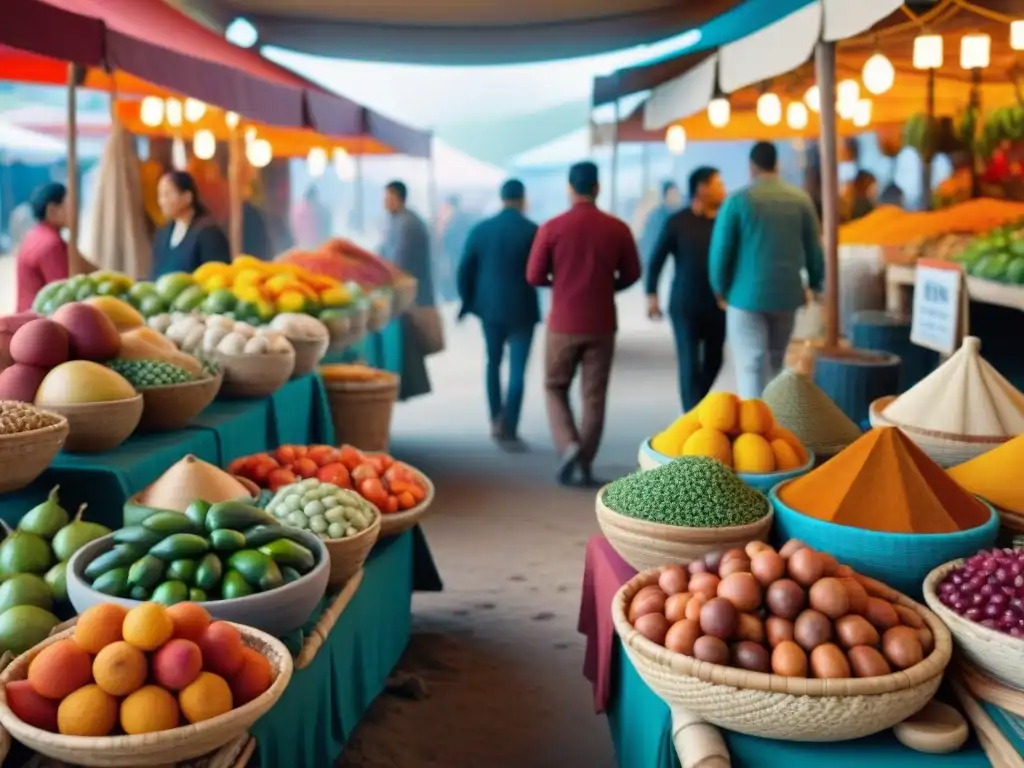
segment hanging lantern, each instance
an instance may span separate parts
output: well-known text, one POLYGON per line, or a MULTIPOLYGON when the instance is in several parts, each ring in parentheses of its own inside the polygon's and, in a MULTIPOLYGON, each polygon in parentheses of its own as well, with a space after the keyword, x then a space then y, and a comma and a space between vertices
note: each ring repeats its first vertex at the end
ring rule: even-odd
POLYGON ((202 101, 192 98, 187 98, 184 103, 184 117, 187 122, 191 123, 195 123, 201 120, 206 113, 207 109, 207 105, 202 101))
POLYGON ((1010 43, 1011 49, 1019 51, 1024 50, 1024 20, 1017 20, 1010 23, 1010 43))
POLYGON ((883 53, 875 53, 866 61, 862 70, 862 80, 867 91, 875 95, 879 95, 888 91, 893 87, 895 78, 895 69, 890 60, 883 53))
POLYGON ((333 165, 337 176, 343 181, 352 181, 355 177, 355 165, 351 156, 345 149, 340 147, 334 149, 332 156, 333 165))
POLYGON ((914 39, 913 48, 913 66, 920 70, 937 69, 941 68, 943 61, 943 39, 941 35, 927 34, 918 36, 914 39))
POLYGON ((328 163, 328 155, 326 150, 321 147, 315 147, 309 150, 307 158, 307 169, 310 176, 316 178, 323 176, 326 171, 328 163))
POLYGON ((186 148, 184 141, 180 138, 175 138, 172 143, 171 152, 171 162, 175 170, 182 171, 186 170, 188 164, 188 160, 186 148))
POLYGON ((236 113, 231 111, 227 111, 224 116, 225 124, 231 131, 238 127, 240 120, 240 116, 236 113))
POLYGON ((140 119, 143 124, 149 127, 158 127, 163 123, 165 111, 163 100, 157 97, 150 96, 143 98, 140 107, 140 119))
POLYGON ((666 145, 670 153, 676 155, 680 155, 684 153, 687 145, 687 139, 685 129, 679 125, 673 125, 668 128, 665 138, 666 145))
POLYGON ((250 142, 246 148, 246 156, 250 164, 256 168, 263 168, 269 165, 273 158, 273 152, 270 143, 265 139, 256 138, 250 142))
POLYGON ((860 88, 858 82, 852 79, 846 79, 838 83, 836 87, 836 94, 837 106, 841 112, 844 108, 850 112, 858 101, 860 97, 860 88))
POLYGON ((210 130, 204 129, 197 131, 193 139, 193 155, 200 160, 209 160, 213 158, 216 152, 216 139, 214 135, 210 130))
POLYGON ((712 99, 707 108, 707 114, 710 124, 714 127, 719 128, 723 128, 729 123, 731 115, 731 108, 730 103, 727 98, 721 96, 712 99))
POLYGON ((811 85, 804 94, 803 101, 809 110, 815 113, 820 113, 820 91, 817 85, 811 85))
POLYGON ((247 147, 257 140, 257 130, 254 126, 250 126, 245 130, 244 137, 244 141, 247 147))
POLYGON ((803 102, 796 101, 789 104, 786 111, 786 118, 787 124, 791 129, 798 130, 802 130, 807 127, 809 120, 809 114, 806 106, 803 102))
POLYGON ((171 98, 166 100, 165 107, 165 113, 167 122, 171 127, 176 128, 181 126, 183 122, 183 106, 180 100, 171 98))
POLYGON ((759 120, 766 126, 774 126, 780 123, 782 116, 782 105, 779 96, 773 93, 768 92, 760 95, 756 105, 756 113, 759 120))
POLYGON ((966 70, 983 69, 989 66, 990 60, 991 37, 986 34, 968 34, 961 37, 960 62, 961 68, 966 70))
POLYGON ((852 117, 853 124, 857 127, 866 127, 870 125, 872 113, 872 103, 870 99, 859 99, 856 103, 853 110, 852 117))

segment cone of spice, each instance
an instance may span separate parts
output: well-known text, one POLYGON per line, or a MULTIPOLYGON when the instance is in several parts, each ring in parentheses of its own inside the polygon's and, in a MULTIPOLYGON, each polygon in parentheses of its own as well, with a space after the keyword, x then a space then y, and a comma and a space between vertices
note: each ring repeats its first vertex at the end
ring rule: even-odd
POLYGON ((892 427, 881 427, 870 431, 829 461, 806 475, 784 485, 778 492, 779 498, 790 508, 800 513, 823 521, 871 531, 904 534, 941 534, 968 530, 986 524, 992 515, 987 507, 955 481, 900 430, 892 427))
POLYGON ((802 444, 821 458, 833 456, 858 439, 862 433, 858 426, 811 379, 787 368, 766 386, 762 398, 772 411, 776 422, 795 434, 802 444))
POLYGON ((961 486, 972 493, 985 499, 1003 512, 1004 524, 1017 530, 1024 530, 1024 484, 1020 480, 1020 474, 1024 466, 1024 434, 1012 439, 993 449, 948 470, 948 474, 961 486))

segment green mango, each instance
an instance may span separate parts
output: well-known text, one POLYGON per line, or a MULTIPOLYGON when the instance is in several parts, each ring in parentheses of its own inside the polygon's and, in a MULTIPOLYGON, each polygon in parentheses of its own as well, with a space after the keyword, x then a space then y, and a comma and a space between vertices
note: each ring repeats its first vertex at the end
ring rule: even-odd
POLYGON ((287 539, 279 539, 259 547, 258 551, 270 557, 280 566, 287 566, 293 568, 301 573, 305 573, 312 569, 315 563, 314 555, 308 548, 287 539))
POLYGON ((121 543, 134 544, 148 549, 161 541, 166 537, 165 535, 149 529, 141 525, 133 525, 117 530, 113 536, 113 540, 117 543, 121 543))
POLYGON ((165 581, 158 586, 153 592, 151 598, 154 601, 169 606, 188 600, 188 589, 187 585, 180 581, 165 581))
POLYGON ((129 569, 128 581, 131 586, 140 586, 146 589, 153 589, 164 577, 165 563, 151 554, 146 554, 134 562, 129 569))
POLYGON ((256 549, 279 539, 287 539, 305 547, 308 534, 304 534, 303 530, 289 526, 284 526, 276 523, 272 525, 259 525, 245 530, 245 548, 256 549))
POLYGON ((227 563, 228 568, 241 574, 250 585, 264 591, 276 588, 283 584, 283 577, 278 566, 271 557, 257 550, 246 549, 232 554, 227 563))
POLYGON ((110 529, 105 526, 82 519, 87 505, 82 504, 73 520, 59 530, 55 535, 52 542, 53 552, 58 561, 69 561, 73 554, 90 542, 107 535, 111 533, 110 529))
POLYGON ((169 580, 181 581, 187 584, 193 584, 195 578, 198 566, 197 561, 192 559, 179 559, 173 561, 167 566, 166 577, 169 580))
POLYGON ((151 554, 167 562, 175 560, 196 558, 205 554, 209 549, 209 542, 203 537, 190 533, 178 533, 167 537, 149 550, 151 554))
POLYGON ((291 583, 301 578, 302 574, 301 574, 293 568, 286 566, 281 566, 280 570, 285 584, 291 583))
POLYGON ((130 589, 129 597, 134 600, 145 601, 149 601, 152 595, 151 590, 141 586, 135 586, 130 589))
POLYGON ((61 602, 67 601, 66 575, 67 567, 67 562, 63 561, 56 564, 48 570, 44 577, 44 579, 51 589, 54 600, 61 602))
POLYGON ((188 601, 197 603, 206 602, 208 599, 207 593, 203 590, 196 587, 189 588, 188 601))
POLYGON ((11 532, 4 523, 4 528, 8 531, 8 535, 0 545, 0 580, 5 580, 19 573, 30 573, 41 574, 46 572, 50 567, 53 561, 53 557, 49 543, 42 537, 32 533, 18 530, 11 532))
POLYGON ((211 506, 211 503, 201 500, 194 500, 185 511, 185 515, 201 533, 205 529, 205 518, 211 506))
POLYGON ((254 589, 238 571, 229 570, 224 576, 221 586, 221 598, 227 600, 234 599, 251 595, 255 593, 254 589))
POLYGON ((0 649, 19 655, 45 640, 53 629, 59 623, 59 619, 47 610, 33 605, 18 605, 0 614, 0 649))
POLYGON ((214 504, 207 513, 205 522, 207 531, 212 531, 218 529, 228 529, 241 531, 257 525, 269 525, 277 523, 276 519, 269 513, 259 508, 241 501, 225 501, 214 504))
POLYGON ((216 551, 229 553, 236 551, 245 547, 247 543, 245 535, 238 531, 227 529, 218 529, 211 532, 209 536, 212 548, 216 551))
POLYGON ((47 610, 51 609, 53 601, 53 592, 47 582, 42 578, 36 575, 28 573, 21 573, 8 579, 0 585, 0 613, 18 605, 33 605, 47 610))
POLYGON ((127 595, 129 588, 128 583, 129 567, 118 567, 103 573, 96 578, 92 583, 92 588, 97 591, 115 597, 119 597, 127 595))
POLYGON ((221 560, 215 553, 209 553, 200 560, 195 574, 194 581, 196 586, 208 592, 214 590, 221 581, 223 573, 223 565, 221 560))
POLYGON ((179 512, 163 511, 152 515, 143 522, 143 526, 150 530, 167 536, 184 533, 195 534, 200 533, 202 529, 197 529, 193 522, 186 515, 179 512))
POLYGON ((67 512, 60 506, 58 494, 59 484, 50 491, 47 500, 33 508, 22 517, 18 525, 19 530, 38 535, 46 539, 52 539, 58 531, 70 522, 70 518, 67 512))
POLYGON ((117 544, 110 550, 103 553, 87 564, 83 572, 86 579, 93 580, 112 569, 127 568, 145 554, 145 550, 135 545, 129 544, 117 544))

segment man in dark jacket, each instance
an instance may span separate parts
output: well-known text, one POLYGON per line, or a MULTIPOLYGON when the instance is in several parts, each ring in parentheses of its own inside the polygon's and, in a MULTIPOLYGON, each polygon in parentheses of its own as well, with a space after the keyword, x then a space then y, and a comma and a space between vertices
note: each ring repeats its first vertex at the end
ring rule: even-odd
POLYGON ((503 209, 499 214, 480 223, 469 233, 457 276, 458 291, 462 304, 460 319, 467 314, 476 314, 481 320, 487 353, 486 382, 493 436, 504 448, 523 448, 517 433, 525 385, 525 373, 535 327, 540 319, 537 291, 526 281, 526 266, 538 226, 524 216, 525 190, 521 180, 506 181, 500 191, 503 209), (506 395, 503 399, 500 370, 506 347, 509 353, 509 379, 506 395))
POLYGON ((662 317, 658 294, 659 277, 670 254, 674 257, 675 267, 669 302, 669 313, 676 345, 680 396, 684 413, 692 410, 711 389, 722 365, 725 336, 725 313, 719 305, 709 283, 708 270, 709 249, 717 211, 725 197, 725 190, 717 169, 702 166, 692 173, 689 180, 690 205, 668 218, 653 251, 646 279, 649 316, 654 320, 662 317))

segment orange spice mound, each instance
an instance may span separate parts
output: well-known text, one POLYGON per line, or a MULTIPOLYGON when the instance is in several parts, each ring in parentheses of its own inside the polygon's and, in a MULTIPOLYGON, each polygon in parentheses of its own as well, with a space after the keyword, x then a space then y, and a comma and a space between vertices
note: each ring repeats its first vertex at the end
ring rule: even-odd
POLYGON ((868 432, 819 468, 783 486, 779 492, 780 499, 789 507, 805 515, 836 524, 879 532, 929 534, 950 533, 978 527, 991 519, 988 508, 954 481, 913 442, 895 427, 879 427, 868 432))

